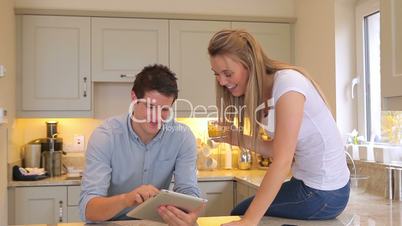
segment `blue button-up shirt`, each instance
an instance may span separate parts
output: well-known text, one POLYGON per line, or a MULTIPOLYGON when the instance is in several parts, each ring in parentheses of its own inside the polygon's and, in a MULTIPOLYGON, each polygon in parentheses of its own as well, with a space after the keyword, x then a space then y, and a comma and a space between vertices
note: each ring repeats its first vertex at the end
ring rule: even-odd
MULTIPOLYGON (((195 138, 190 129, 186 125, 173 121, 166 123, 155 137, 148 144, 144 144, 132 128, 130 116, 128 115, 118 117, 114 117, 107 120, 93 132, 89 141, 86 153, 86 165, 82 180, 80 202, 80 212, 82 220, 86 221, 85 214, 86 205, 93 197, 106 197, 129 192, 143 184, 150 184, 160 189, 168 189, 174 175, 174 191, 198 197, 200 196, 200 191, 197 184, 196 169, 196 145, 195 138)), ((133 208, 126 208, 112 219, 125 219, 125 214, 133 208)))

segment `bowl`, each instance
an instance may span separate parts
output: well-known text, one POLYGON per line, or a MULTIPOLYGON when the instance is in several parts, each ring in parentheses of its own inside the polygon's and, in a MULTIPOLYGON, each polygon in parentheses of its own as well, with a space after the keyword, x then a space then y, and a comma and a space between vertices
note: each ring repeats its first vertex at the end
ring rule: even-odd
POLYGON ((352 174, 350 176, 350 183, 351 193, 358 194, 360 194, 365 193, 368 185, 368 182, 369 176, 362 175, 356 174, 358 175, 352 174))

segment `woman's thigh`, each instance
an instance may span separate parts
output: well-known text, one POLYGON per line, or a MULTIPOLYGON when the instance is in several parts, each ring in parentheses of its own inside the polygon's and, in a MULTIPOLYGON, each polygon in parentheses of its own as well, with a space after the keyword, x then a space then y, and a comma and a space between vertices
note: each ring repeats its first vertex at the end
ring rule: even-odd
MULTIPOLYGON (((278 209, 285 205, 294 205, 296 206, 308 199, 310 195, 307 191, 301 189, 300 181, 293 178, 290 180, 283 183, 280 190, 277 195, 270 207, 267 213, 272 211, 272 206, 275 213, 276 213, 278 209)), ((231 213, 233 215, 244 215, 249 206, 254 198, 254 195, 244 200, 233 209, 231 213)))
POLYGON ((267 216, 273 216, 298 219, 321 220, 334 218, 337 216, 343 211, 347 204, 349 197, 349 183, 340 189, 332 191, 323 191, 311 188, 307 186, 300 180, 296 179, 290 188, 294 191, 289 194, 289 190, 283 190, 281 189, 274 201, 271 205, 266 213, 267 216))
MULTIPOLYGON (((333 191, 322 191, 311 188, 305 185, 303 181, 293 178, 289 181, 284 183, 281 188, 276 197, 265 214, 267 216, 272 216, 297 219, 330 219, 335 217, 341 213, 346 206, 349 196, 349 184, 343 188, 333 191)), ((251 203, 254 197, 250 197, 242 202, 232 210, 232 215, 244 215, 244 214, 251 203)))

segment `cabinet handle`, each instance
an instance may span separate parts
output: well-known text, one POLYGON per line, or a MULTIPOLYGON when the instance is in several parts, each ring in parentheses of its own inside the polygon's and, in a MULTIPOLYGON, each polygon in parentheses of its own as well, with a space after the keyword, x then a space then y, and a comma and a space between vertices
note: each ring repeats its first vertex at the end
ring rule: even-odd
POLYGON ((59 203, 59 222, 63 222, 63 201, 60 200, 59 203))
POLYGON ((84 88, 83 97, 87 97, 87 77, 83 77, 84 83, 84 88))
POLYGON ((218 195, 222 194, 222 192, 206 192, 207 195, 218 195))
POLYGON ((120 78, 135 78, 135 75, 126 74, 122 74, 121 73, 120 78))

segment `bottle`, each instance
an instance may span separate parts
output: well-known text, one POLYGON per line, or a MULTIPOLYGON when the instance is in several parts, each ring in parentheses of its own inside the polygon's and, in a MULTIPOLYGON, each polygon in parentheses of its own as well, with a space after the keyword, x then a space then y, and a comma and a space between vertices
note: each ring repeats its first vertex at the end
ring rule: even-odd
POLYGON ((232 169, 232 150, 230 145, 226 143, 224 143, 224 146, 223 144, 225 151, 224 149, 225 156, 224 169, 232 169))

